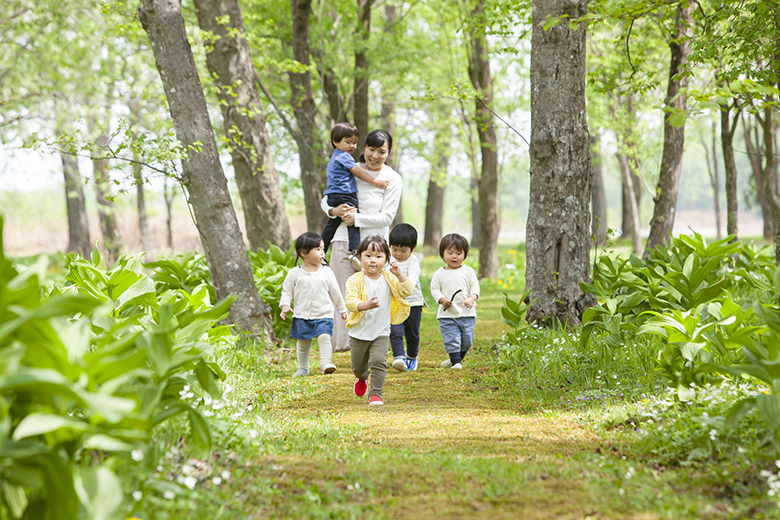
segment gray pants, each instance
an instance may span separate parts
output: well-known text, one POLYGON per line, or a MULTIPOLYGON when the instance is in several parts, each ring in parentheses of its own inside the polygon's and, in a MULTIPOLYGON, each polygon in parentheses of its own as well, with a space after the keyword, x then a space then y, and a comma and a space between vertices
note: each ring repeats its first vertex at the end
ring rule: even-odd
POLYGON ((381 336, 372 341, 366 341, 353 338, 350 337, 352 371, 357 378, 365 381, 371 376, 369 396, 375 395, 381 398, 385 381, 387 366, 387 357, 389 346, 389 336, 381 336))
MULTIPOLYGON (((344 296, 347 279, 356 272, 352 266, 349 257, 348 243, 343 241, 331 242, 331 255, 330 266, 333 271, 342 294, 344 296)), ((345 352, 350 350, 350 340, 345 323, 337 309, 334 311, 334 325, 332 335, 332 344, 334 352, 345 352)))

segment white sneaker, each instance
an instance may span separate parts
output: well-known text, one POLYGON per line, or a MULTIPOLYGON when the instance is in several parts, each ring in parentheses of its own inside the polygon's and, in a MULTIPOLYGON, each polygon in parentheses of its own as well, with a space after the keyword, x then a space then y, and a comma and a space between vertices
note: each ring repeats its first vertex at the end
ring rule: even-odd
POLYGON ((457 363, 457 364, 451 366, 450 368, 452 369, 461 370, 463 368, 461 363, 457 363))
POLYGON ((322 373, 325 374, 330 374, 336 371, 337 367, 334 364, 330 363, 332 364, 328 364, 323 367, 322 368, 322 373))
POLYGON ((301 377, 308 376, 308 371, 309 370, 299 369, 291 376, 294 377, 301 377))
POLYGON ((441 363, 441 367, 444 368, 448 368, 452 367, 452 364, 450 359, 447 359, 441 363))
POLYGON ((401 372, 405 372, 408 368, 405 362, 404 358, 399 357, 394 359, 391 366, 395 369, 401 372))

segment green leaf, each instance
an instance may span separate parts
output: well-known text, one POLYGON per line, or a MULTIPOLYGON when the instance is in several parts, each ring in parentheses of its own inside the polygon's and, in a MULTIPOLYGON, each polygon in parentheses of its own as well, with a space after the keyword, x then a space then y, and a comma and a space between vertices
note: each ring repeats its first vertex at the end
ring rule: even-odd
POLYGON ((62 428, 66 428, 77 431, 85 431, 89 429, 88 425, 80 421, 71 418, 45 413, 32 413, 24 418, 15 429, 11 439, 18 440, 37 435, 48 433, 62 428))
POLYGON ((91 520, 107 520, 113 517, 114 512, 122 502, 123 496, 122 487, 116 475, 109 469, 105 467, 91 468, 78 468, 74 469, 74 483, 76 491, 82 504, 90 515, 91 520))
POLYGON ((771 429, 776 430, 780 429, 780 395, 774 394, 760 394, 756 396, 756 406, 759 412, 771 429))
POLYGON ((695 393, 689 386, 681 383, 677 388, 677 395, 681 402, 687 402, 694 398, 695 393))
POLYGON ((756 403, 755 398, 747 398, 737 403, 731 407, 724 423, 724 430, 728 431, 734 428, 749 411, 755 407, 756 403))

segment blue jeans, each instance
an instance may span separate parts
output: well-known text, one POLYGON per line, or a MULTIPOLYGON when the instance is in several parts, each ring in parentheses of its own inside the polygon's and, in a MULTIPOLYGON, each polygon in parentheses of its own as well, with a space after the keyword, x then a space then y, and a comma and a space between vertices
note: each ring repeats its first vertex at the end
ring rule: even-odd
POLYGON ((439 318, 440 329, 444 342, 445 350, 449 355, 453 365, 461 361, 473 344, 474 335, 475 317, 460 317, 456 318, 439 318))
POLYGON ((390 341, 394 358, 404 357, 404 336, 406 340, 406 357, 411 358, 416 358, 419 351, 419 343, 420 339, 419 332, 421 320, 422 306, 414 306, 410 308, 410 316, 401 324, 391 325, 390 341))

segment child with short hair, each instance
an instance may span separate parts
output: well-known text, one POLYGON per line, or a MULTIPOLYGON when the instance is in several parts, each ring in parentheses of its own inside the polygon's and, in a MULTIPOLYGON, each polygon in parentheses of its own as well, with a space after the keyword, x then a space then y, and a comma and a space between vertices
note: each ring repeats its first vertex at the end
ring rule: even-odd
POLYGON ((387 357, 391 325, 403 323, 409 315, 409 305, 404 298, 412 294, 413 284, 400 270, 395 260, 391 259, 389 246, 382 236, 376 235, 364 238, 357 250, 362 266, 362 271, 351 276, 346 282, 346 306, 350 313, 346 325, 349 330, 352 370, 357 378, 354 387, 355 394, 362 397, 366 394, 369 375, 371 379, 371 390, 369 394, 369 405, 383 405, 382 396, 387 366, 387 357), (389 258, 390 270, 383 270, 389 258))
MULTIPOLYGON (((359 132, 356 126, 350 123, 337 123, 331 130, 331 142, 334 150, 326 169, 327 179, 326 194, 329 207, 335 207, 345 203, 359 210, 355 177, 375 186, 384 189, 389 185, 389 181, 376 179, 358 166, 351 154, 356 150, 359 137, 359 132)), ((337 229, 342 221, 338 218, 330 218, 321 234, 325 249, 327 251, 337 229)), ((353 225, 348 227, 349 249, 353 257, 360 242, 360 229, 353 225)), ((357 259, 352 262, 357 270, 359 264, 357 259)))
POLYGON ((315 232, 307 232, 302 234, 295 240, 296 264, 288 273, 283 283, 283 289, 280 301, 281 312, 280 316, 283 321, 287 313, 291 311, 290 302, 295 301, 295 307, 290 337, 297 339, 297 351, 298 369, 292 377, 306 376, 309 372, 309 353, 312 339, 316 337, 319 345, 321 370, 323 374, 330 374, 336 371, 336 367, 332 362, 332 354, 331 337, 333 326, 334 305, 340 311, 342 319, 347 320, 347 311, 335 275, 329 267, 323 264, 325 256, 323 239, 315 232), (302 265, 297 266, 298 258, 303 260, 302 265))
POLYGON ((413 284, 412 295, 405 299, 410 306, 410 315, 403 323, 391 326, 390 340, 393 356, 392 368, 402 372, 416 370, 418 363, 417 358, 420 340, 419 332, 423 307, 427 306, 422 293, 420 281, 421 271, 419 259, 413 254, 417 244, 418 236, 417 230, 409 224, 403 223, 394 227, 389 234, 389 242, 391 254, 401 271, 413 284), (404 352, 404 337, 406 341, 406 352, 404 352))
POLYGON ((439 252, 446 265, 435 272, 432 278, 430 287, 433 298, 440 304, 437 315, 445 348, 450 358, 441 363, 442 368, 462 369, 462 361, 473 343, 476 317, 476 301, 479 297, 480 287, 476 274, 471 267, 463 264, 469 250, 469 243, 463 236, 453 233, 443 236, 439 246, 439 252))

